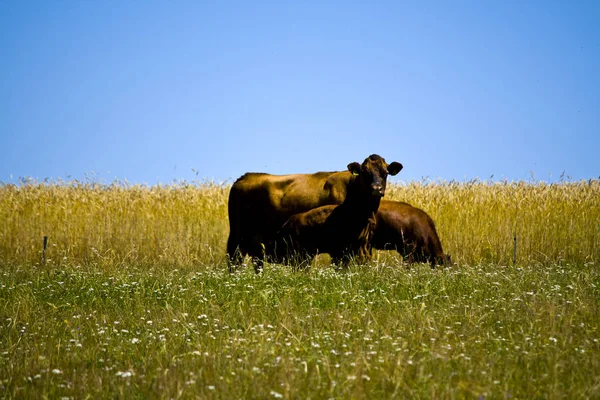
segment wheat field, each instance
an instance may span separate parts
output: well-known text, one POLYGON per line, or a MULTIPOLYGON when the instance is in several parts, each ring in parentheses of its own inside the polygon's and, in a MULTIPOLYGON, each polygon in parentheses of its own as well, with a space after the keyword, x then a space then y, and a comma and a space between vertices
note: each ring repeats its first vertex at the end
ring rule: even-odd
MULTIPOLYGON (((75 182, 60 183, 29 183, 22 185, 4 185, 0 187, 0 261, 35 264, 42 260, 43 236, 49 237, 46 257, 57 263, 94 261, 102 263, 122 263, 188 265, 223 267, 226 241, 228 233, 227 202, 229 185, 210 182, 180 183, 163 186, 141 186, 118 182, 106 185, 75 182)), ((515 236, 517 247, 517 264, 535 264, 596 261, 600 259, 600 181, 591 180, 555 184, 516 182, 493 183, 474 181, 465 183, 451 182, 415 182, 403 185, 389 185, 386 199, 405 201, 425 210, 435 221, 445 250, 459 264, 471 265, 485 263, 508 265, 513 263, 515 236)))

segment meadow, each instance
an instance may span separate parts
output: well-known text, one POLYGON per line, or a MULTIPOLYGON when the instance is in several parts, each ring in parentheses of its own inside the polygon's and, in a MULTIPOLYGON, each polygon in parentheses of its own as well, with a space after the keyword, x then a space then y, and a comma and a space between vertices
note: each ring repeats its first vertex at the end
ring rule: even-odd
POLYGON ((377 252, 371 265, 354 265, 345 273, 334 272, 324 256, 307 272, 295 272, 285 266, 267 264, 261 276, 248 265, 229 275, 224 256, 228 231, 227 204, 229 184, 197 182, 148 187, 124 183, 100 184, 92 182, 28 182, 0 185, 0 392, 4 398, 521 398, 600 398, 600 192, 599 180, 548 184, 540 182, 416 182, 388 187, 387 197, 420 206, 435 219, 443 246, 457 264, 450 269, 432 270, 424 264, 407 268, 394 252, 377 252), (514 236, 517 240, 517 259, 513 266, 514 236), (43 237, 48 236, 48 247, 43 253, 43 237))

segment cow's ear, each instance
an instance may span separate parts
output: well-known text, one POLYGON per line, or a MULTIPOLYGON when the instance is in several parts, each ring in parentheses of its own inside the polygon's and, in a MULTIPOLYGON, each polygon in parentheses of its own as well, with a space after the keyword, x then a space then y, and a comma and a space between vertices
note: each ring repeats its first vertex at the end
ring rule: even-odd
POLYGON ((353 175, 358 176, 360 173, 361 169, 361 165, 357 162, 353 162, 349 164, 348 164, 347 168, 353 175))
POLYGON ((397 162, 392 162, 392 163, 388 165, 387 170, 388 170, 388 174, 393 176, 400 172, 403 168, 403 166, 401 163, 397 162))

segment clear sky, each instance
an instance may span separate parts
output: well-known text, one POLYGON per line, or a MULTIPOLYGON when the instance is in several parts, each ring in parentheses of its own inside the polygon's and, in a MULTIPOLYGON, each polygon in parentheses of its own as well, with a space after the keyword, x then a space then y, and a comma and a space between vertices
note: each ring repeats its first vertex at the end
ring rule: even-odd
POLYGON ((346 169, 348 162, 361 161, 373 152, 405 166, 394 181, 489 178, 515 180, 557 180, 563 172, 574 180, 600 177, 600 1, 345 1, 37 1, 3 0, 0 9, 0 182, 18 182, 19 177, 81 179, 86 175, 109 182, 118 179, 150 184, 199 179, 231 182, 246 172, 295 173, 346 169))

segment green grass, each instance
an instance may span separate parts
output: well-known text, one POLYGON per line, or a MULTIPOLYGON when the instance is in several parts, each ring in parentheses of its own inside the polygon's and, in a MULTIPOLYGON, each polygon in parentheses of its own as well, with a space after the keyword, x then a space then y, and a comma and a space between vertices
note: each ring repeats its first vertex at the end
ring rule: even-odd
POLYGON ((0 393, 7 398, 370 398, 600 398, 600 277, 594 263, 528 267, 474 266, 432 272, 425 264, 409 271, 394 264, 353 267, 346 273, 336 273, 328 267, 316 267, 307 272, 294 272, 282 266, 269 266, 261 277, 248 268, 232 276, 220 269, 189 266, 177 269, 169 264, 104 266, 96 263, 57 266, 51 262, 44 267, 4 265, 0 277, 0 393))

